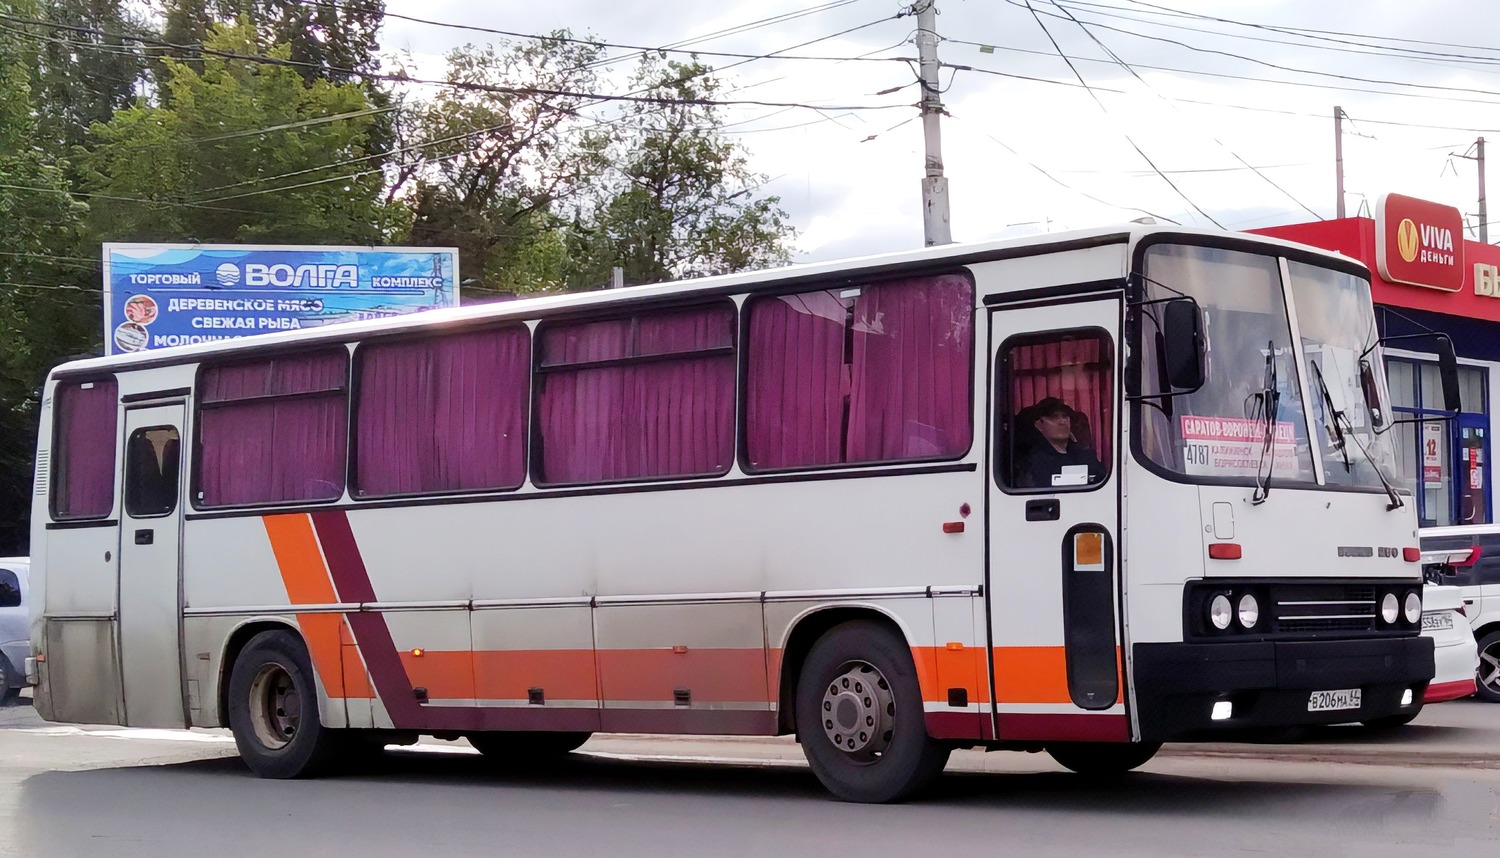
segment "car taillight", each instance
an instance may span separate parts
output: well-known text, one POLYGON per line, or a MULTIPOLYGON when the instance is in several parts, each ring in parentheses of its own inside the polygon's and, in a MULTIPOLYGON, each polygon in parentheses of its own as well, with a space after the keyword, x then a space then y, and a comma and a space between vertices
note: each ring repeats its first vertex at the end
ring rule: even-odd
POLYGON ((1461 560, 1451 562, 1449 565, 1456 567, 1470 567, 1476 564, 1480 558, 1482 553, 1481 547, 1476 545, 1471 548, 1467 557, 1461 560))

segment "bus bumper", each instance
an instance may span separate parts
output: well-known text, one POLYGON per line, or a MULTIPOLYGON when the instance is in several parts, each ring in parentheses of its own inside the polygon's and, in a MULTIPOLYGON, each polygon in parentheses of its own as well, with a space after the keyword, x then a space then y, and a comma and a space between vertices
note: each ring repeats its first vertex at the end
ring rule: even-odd
POLYGON ((1138 644, 1132 649, 1134 685, 1143 741, 1232 740, 1241 732, 1248 738, 1268 728, 1356 722, 1412 713, 1419 709, 1434 671, 1433 640, 1415 635, 1403 638, 1282 642, 1278 641, 1138 644), (1347 692, 1359 690, 1359 705, 1354 705, 1350 694, 1319 695, 1315 692, 1347 692))

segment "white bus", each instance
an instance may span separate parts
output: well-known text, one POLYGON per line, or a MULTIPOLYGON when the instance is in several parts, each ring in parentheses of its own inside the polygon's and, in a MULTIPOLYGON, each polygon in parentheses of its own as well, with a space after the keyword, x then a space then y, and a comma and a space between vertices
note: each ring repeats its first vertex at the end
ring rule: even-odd
POLYGON ((312 775, 349 754, 426 735, 467 739, 482 752, 514 763, 572 751, 595 732, 798 735, 814 774, 839 798, 899 800, 933 780, 954 747, 1043 750, 1083 774, 1131 770, 1169 741, 1242 736, 1258 728, 1403 717, 1414 712, 1433 673, 1432 644, 1419 636, 1421 579, 1412 503, 1390 484, 1395 463, 1367 272, 1349 259, 1276 240, 1135 225, 594 293, 546 297, 69 363, 51 373, 42 400, 33 536, 35 706, 46 719, 143 727, 230 727, 248 766, 268 778, 312 775))

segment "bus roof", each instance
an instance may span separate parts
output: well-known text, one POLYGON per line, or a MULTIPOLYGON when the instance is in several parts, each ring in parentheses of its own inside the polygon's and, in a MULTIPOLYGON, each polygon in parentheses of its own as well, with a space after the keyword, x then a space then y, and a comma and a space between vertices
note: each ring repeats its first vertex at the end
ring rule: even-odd
POLYGON ((1129 224, 975 243, 955 244, 640 286, 548 295, 407 314, 388 318, 349 322, 123 354, 70 361, 53 368, 53 375, 127 370, 152 365, 187 363, 245 352, 282 349, 299 344, 346 342, 376 335, 554 314, 560 311, 636 303, 675 296, 712 295, 752 292, 806 280, 878 275, 902 268, 938 268, 944 265, 970 264, 1028 253, 1126 243, 1132 244, 1149 235, 1163 233, 1177 235, 1228 238, 1243 242, 1295 249, 1364 269, 1364 264, 1333 252, 1267 236, 1161 225, 1129 224))

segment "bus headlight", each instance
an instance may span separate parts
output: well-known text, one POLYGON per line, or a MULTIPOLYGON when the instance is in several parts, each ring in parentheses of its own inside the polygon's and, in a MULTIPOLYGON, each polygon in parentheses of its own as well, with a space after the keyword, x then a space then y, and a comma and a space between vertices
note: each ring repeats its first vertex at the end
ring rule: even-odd
POLYGON ((1414 624, 1420 621, 1422 612, 1422 605, 1420 596, 1417 592, 1413 591, 1406 594, 1404 605, 1404 611, 1406 622, 1414 624))
POLYGON ((1214 596, 1209 605, 1209 619, 1215 629, 1223 631, 1228 629, 1233 619, 1233 607, 1228 596, 1224 594, 1219 594, 1214 596))
POLYGON ((1241 626, 1247 630, 1255 627, 1259 617, 1259 609, 1258 602, 1253 594, 1246 593, 1240 599, 1238 605, 1238 619, 1241 626))
POLYGON ((1401 606, 1398 597, 1393 593, 1386 593, 1382 600, 1381 607, 1381 618, 1387 624, 1392 624, 1396 623, 1400 615, 1401 606))

